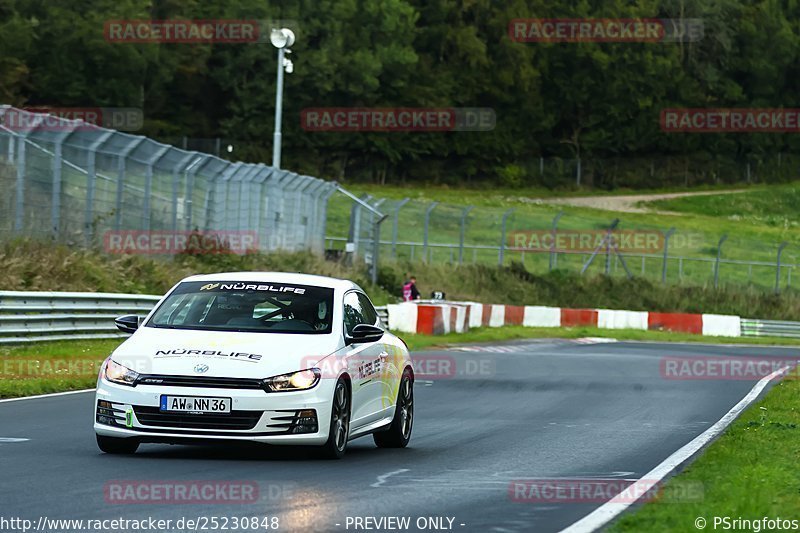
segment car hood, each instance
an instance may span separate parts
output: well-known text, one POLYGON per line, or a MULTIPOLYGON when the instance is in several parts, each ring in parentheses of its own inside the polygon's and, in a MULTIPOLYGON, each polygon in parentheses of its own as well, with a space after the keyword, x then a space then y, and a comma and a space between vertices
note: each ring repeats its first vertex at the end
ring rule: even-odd
POLYGON ((249 378, 265 378, 313 367, 318 361, 342 347, 342 341, 336 334, 296 334, 223 332, 142 327, 113 352, 112 359, 142 374, 173 375, 198 375, 218 377, 249 378))

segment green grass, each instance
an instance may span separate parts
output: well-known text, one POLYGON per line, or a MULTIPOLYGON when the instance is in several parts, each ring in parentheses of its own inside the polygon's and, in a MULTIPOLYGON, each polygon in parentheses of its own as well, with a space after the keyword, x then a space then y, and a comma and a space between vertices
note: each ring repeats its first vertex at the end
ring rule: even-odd
MULTIPOLYGON (((193 274, 237 271, 269 271, 298 272, 350 279, 366 287, 371 284, 364 266, 349 267, 337 262, 326 261, 321 257, 308 252, 288 252, 256 253, 238 256, 233 254, 178 255, 170 259, 156 258, 139 255, 115 256, 93 249, 77 249, 51 243, 28 240, 15 240, 0 245, 0 290, 39 291, 80 291, 148 294, 162 295, 181 279, 193 274)), ((394 300, 391 294, 377 286, 371 287, 370 295, 378 306, 394 300)))
MULTIPOLYGON (((58 341, 0 347, 0 398, 10 398, 94 388, 99 368, 102 362, 122 341, 118 339, 102 340, 58 341)), ((507 326, 499 328, 478 328, 462 334, 451 334, 439 336, 400 334, 412 351, 455 344, 502 341, 531 338, 557 338, 570 339, 588 337, 614 338, 618 340, 672 342, 690 342, 777 345, 800 345, 800 340, 768 338, 748 338, 710 337, 654 331, 628 330, 603 330, 596 328, 528 328, 520 326, 507 326)))
POLYGON ((788 289, 778 296, 754 287, 726 286, 719 288, 665 284, 645 278, 608 277, 594 274, 580 275, 561 270, 535 275, 518 262, 502 268, 481 264, 454 265, 445 263, 421 264, 416 262, 381 260, 377 285, 372 285, 363 266, 349 267, 340 262, 331 261, 307 252, 235 255, 178 256, 172 260, 138 256, 119 257, 107 255, 94 250, 74 249, 45 242, 15 241, 0 246, 0 290, 127 292, 149 294, 162 294, 181 279, 191 274, 228 271, 271 270, 300 272, 352 279, 364 287, 376 305, 399 301, 401 286, 408 273, 416 274, 421 294, 426 297, 433 291, 444 291, 450 299, 514 305, 546 305, 558 307, 624 309, 648 311, 732 314, 750 318, 800 320, 800 292, 788 289))
POLYGON ((100 364, 122 341, 117 339, 107 340, 83 340, 34 343, 0 347, 0 398, 18 397, 91 388, 95 386, 100 364))
POLYGON ((678 198, 648 202, 645 206, 682 213, 724 218, 738 223, 754 226, 764 226, 782 229, 796 229, 800 224, 800 184, 792 184, 755 188, 747 192, 733 195, 714 195, 678 198))
MULTIPOLYGON (((688 483, 701 483, 703 487, 703 501, 680 503, 649 502, 636 511, 623 516, 608 529, 612 532, 651 531, 697 532, 694 522, 698 516, 707 519, 706 531, 714 531, 713 516, 759 520, 763 517, 795 519, 800 518, 800 475, 795 467, 800 450, 800 381, 789 379, 775 385, 763 399, 749 408, 694 462, 683 472, 670 480, 666 486, 688 483)), ((718 525, 716 531, 723 529, 718 525)))
POLYGON ((594 274, 580 275, 561 270, 535 275, 518 262, 502 268, 483 264, 456 265, 444 263, 423 264, 407 261, 381 260, 377 285, 372 285, 363 266, 349 267, 340 262, 331 261, 307 252, 235 255, 179 256, 173 259, 161 259, 141 256, 110 256, 94 250, 74 249, 45 242, 15 241, 0 246, 0 290, 129 292, 161 295, 182 278, 197 273, 252 270, 300 272, 352 279, 365 288, 376 305, 398 301, 401 287, 407 273, 416 274, 421 294, 426 297, 433 291, 444 291, 450 299, 474 301, 493 304, 546 305, 558 307, 624 309, 650 311, 733 314, 750 318, 800 320, 800 293, 792 289, 777 295, 753 287, 727 286, 717 289, 709 287, 665 284, 645 278, 608 277, 594 274))
MULTIPOLYGON (((666 209, 673 205, 688 205, 674 214, 652 213, 619 213, 595 209, 548 204, 546 199, 554 193, 537 189, 463 189, 440 187, 422 187, 407 189, 399 187, 353 185, 353 191, 388 199, 379 208, 391 216, 399 199, 406 197, 413 199, 399 211, 399 241, 423 242, 425 211, 432 201, 442 202, 431 213, 428 258, 431 263, 450 263, 457 262, 498 264, 498 251, 484 247, 498 247, 501 241, 501 220, 504 212, 511 208, 515 210, 508 223, 506 237, 507 245, 515 231, 548 231, 555 215, 562 211, 559 227, 564 230, 602 230, 615 218, 621 218, 619 229, 663 232, 674 226, 677 230, 671 241, 667 277, 670 282, 688 285, 707 285, 713 282, 713 265, 720 236, 729 236, 723 247, 722 260, 755 261, 765 264, 749 266, 722 262, 719 278, 725 283, 768 290, 774 286, 777 245, 784 240, 794 244, 785 250, 783 259, 785 264, 800 264, 800 234, 797 230, 797 184, 769 186, 754 186, 743 193, 689 198, 653 203, 653 208, 666 209), (458 244, 460 236, 460 218, 463 208, 470 205, 476 206, 469 214, 465 235, 465 253, 461 255, 458 249, 433 246, 445 243, 458 244), (731 215, 722 207, 729 203, 736 206, 746 206, 758 199, 752 213, 735 206, 731 215), (773 216, 768 214, 773 202, 780 210, 773 216)), ((340 194, 331 198, 327 231, 328 236, 345 237, 348 233, 351 201, 340 194)), ((634 275, 660 280, 662 269, 662 250, 659 246, 646 258, 632 257, 627 260, 634 275)), ((507 251, 503 260, 523 262, 531 272, 543 272, 549 269, 549 253, 535 252, 507 251)), ((579 271, 588 257, 588 252, 558 254, 558 267, 570 271, 579 271)), ((401 245, 397 249, 398 258, 420 263, 423 252, 422 246, 401 245)), ((382 223, 381 238, 387 242, 392 240, 393 216, 382 223)), ((369 218, 365 215, 362 224, 361 238, 368 240, 369 218)), ((602 255, 588 270, 594 273, 602 271, 604 263, 602 255)), ((789 269, 784 267, 781 278, 782 287, 791 284, 789 269)), ((384 259, 395 255, 390 246, 384 245, 380 253, 384 259)), ((612 264, 613 274, 623 275, 622 265, 616 259, 612 264)), ((343 248, 343 241, 331 241, 328 246, 343 248)))
POLYGON ((416 183, 407 186, 397 185, 383 185, 359 183, 343 184, 346 189, 355 194, 369 194, 375 197, 383 197, 398 200, 408 197, 415 200, 426 201, 436 200, 441 202, 492 207, 513 207, 526 204, 522 199, 537 198, 560 198, 567 197, 632 195, 723 190, 740 190, 748 187, 727 184, 715 185, 704 185, 689 187, 663 187, 645 190, 622 188, 611 190, 602 190, 586 188, 552 189, 541 187, 524 187, 520 188, 491 186, 459 187, 443 185, 425 185, 416 183))

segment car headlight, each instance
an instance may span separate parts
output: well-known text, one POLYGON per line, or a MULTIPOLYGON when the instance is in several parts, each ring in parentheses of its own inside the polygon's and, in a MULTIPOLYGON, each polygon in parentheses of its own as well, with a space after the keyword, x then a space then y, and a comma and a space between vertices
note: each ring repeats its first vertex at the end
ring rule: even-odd
POLYGON ((106 363, 103 374, 105 379, 111 382, 129 386, 134 386, 139 375, 138 373, 116 362, 109 358, 106 363))
POLYGON ((292 373, 277 376, 265 379, 263 383, 267 391, 272 392, 294 391, 311 389, 319 382, 321 375, 321 371, 317 368, 313 368, 292 373))

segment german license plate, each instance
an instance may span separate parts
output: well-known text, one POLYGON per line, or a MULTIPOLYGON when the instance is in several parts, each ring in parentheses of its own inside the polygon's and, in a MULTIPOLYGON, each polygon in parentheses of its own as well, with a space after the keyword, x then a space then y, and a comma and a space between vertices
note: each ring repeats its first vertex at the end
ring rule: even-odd
POLYGON ((230 414, 232 401, 231 398, 223 398, 180 396, 161 395, 160 400, 160 411, 165 412, 181 412, 195 414, 230 414))

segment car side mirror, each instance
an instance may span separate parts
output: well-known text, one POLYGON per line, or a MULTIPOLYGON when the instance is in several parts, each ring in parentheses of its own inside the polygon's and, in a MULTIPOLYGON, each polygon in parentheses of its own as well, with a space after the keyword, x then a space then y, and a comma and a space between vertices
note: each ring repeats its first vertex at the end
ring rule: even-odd
POLYGON ((353 344, 375 342, 381 339, 384 334, 384 330, 377 326, 365 324, 357 324, 354 328, 351 334, 346 336, 346 344, 353 344))
POLYGON ((121 331, 127 333, 134 333, 138 328, 140 319, 138 315, 125 315, 119 317, 114 320, 116 327, 121 331))

